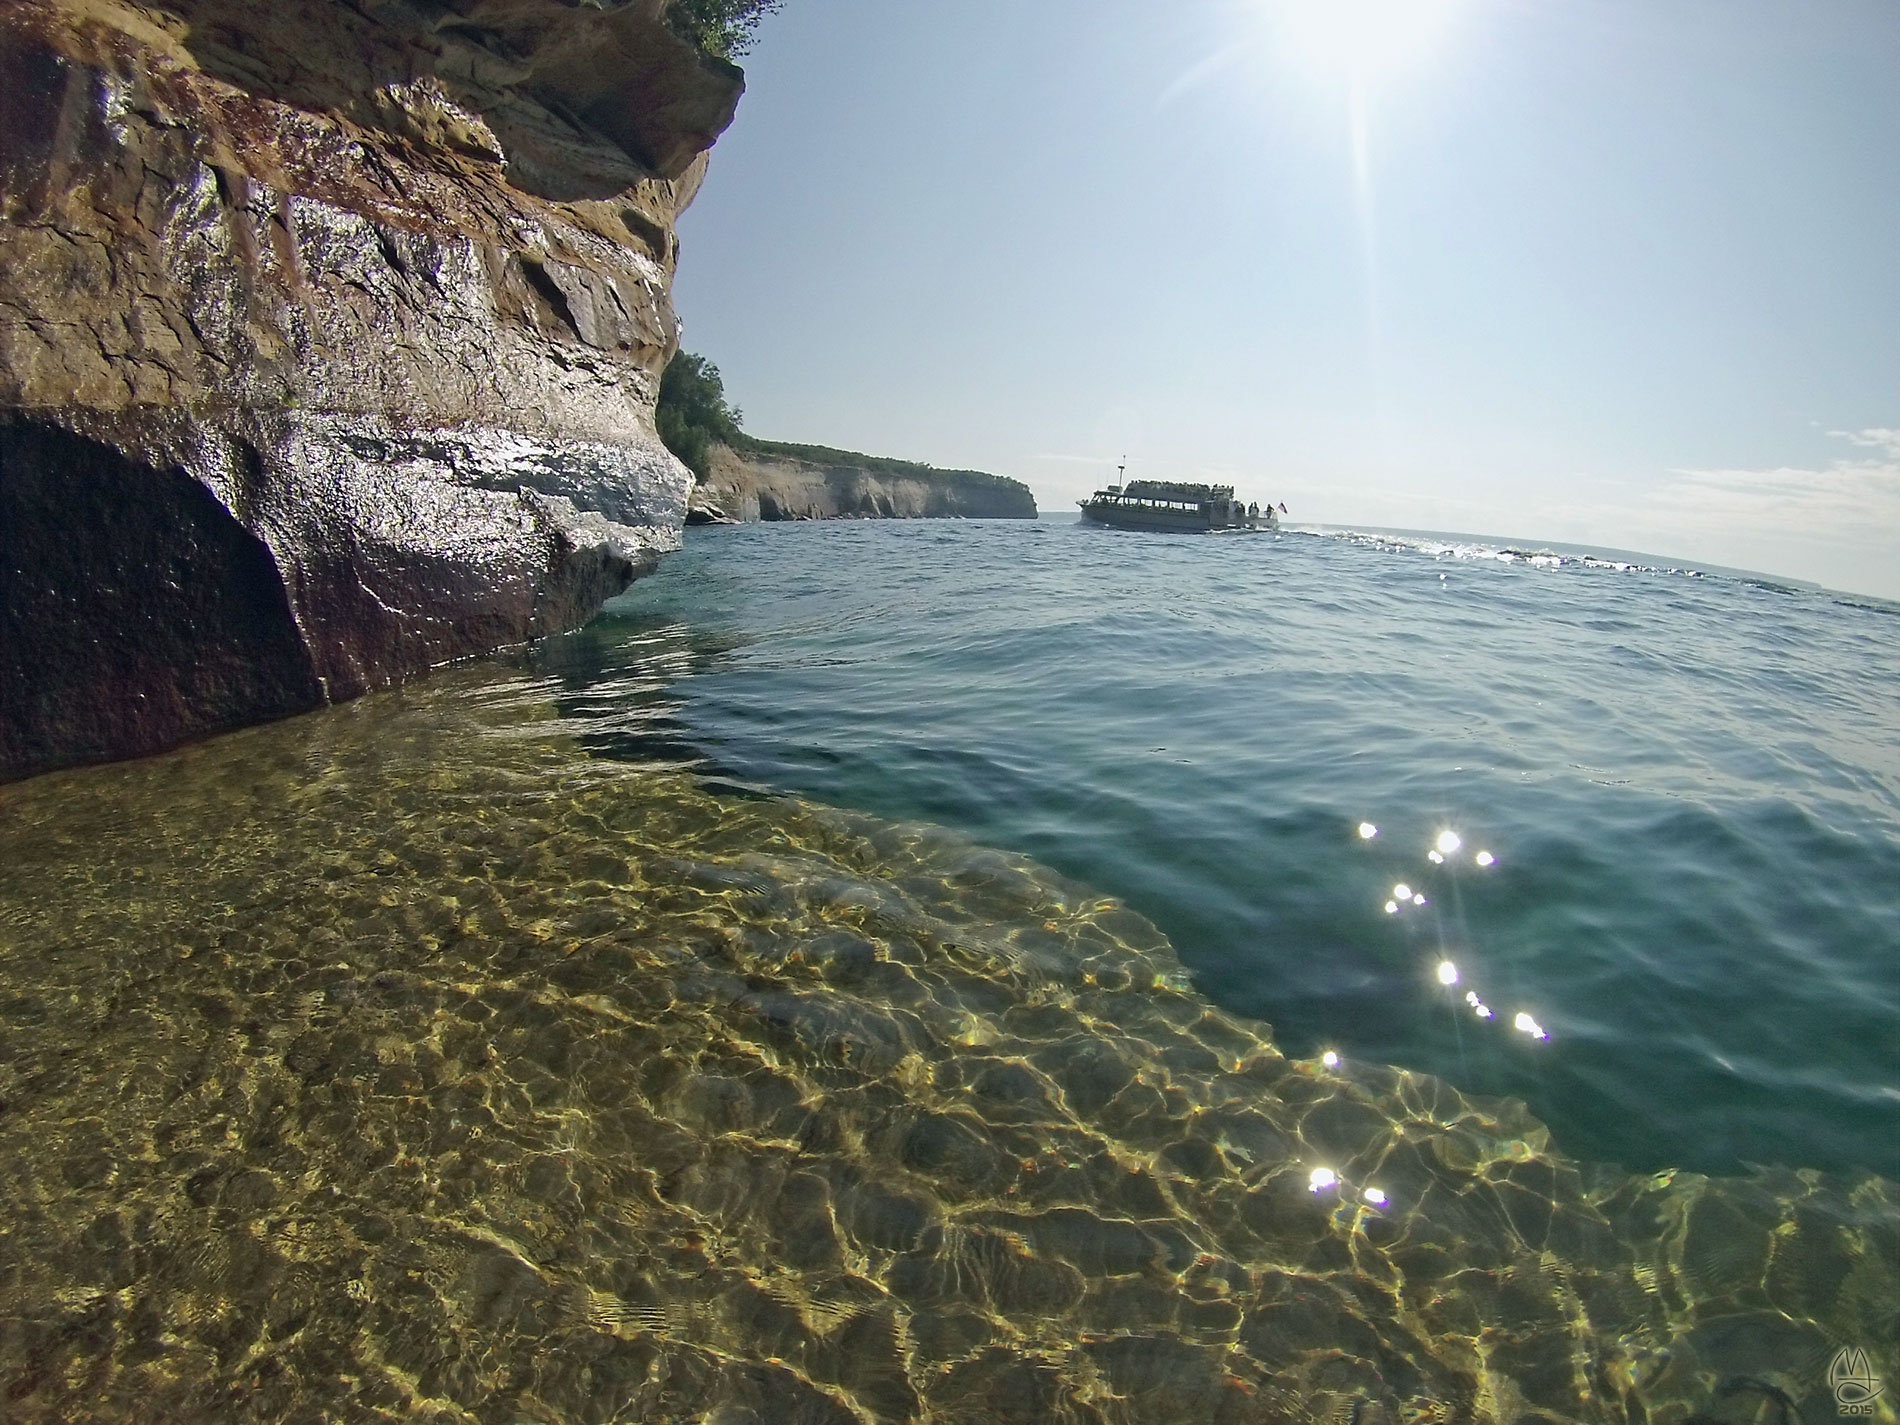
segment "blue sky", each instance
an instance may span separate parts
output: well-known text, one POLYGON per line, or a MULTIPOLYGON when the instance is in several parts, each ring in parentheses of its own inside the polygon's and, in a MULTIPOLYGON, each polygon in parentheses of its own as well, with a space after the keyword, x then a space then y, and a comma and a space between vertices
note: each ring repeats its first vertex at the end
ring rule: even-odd
POLYGON ((676 294, 690 348, 715 360, 752 433, 996 471, 1027 481, 1047 511, 1071 509, 1126 453, 1132 475, 1233 481, 1246 497, 1286 501, 1297 520, 1475 532, 1638 549, 1900 598, 1900 0, 786 0, 747 59, 749 90, 687 217, 676 294))

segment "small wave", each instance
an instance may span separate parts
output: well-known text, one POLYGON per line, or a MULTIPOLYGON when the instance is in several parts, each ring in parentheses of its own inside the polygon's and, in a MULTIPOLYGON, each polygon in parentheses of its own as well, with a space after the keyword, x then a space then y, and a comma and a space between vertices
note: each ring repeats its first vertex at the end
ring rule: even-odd
POLYGON ((1861 598, 1838 597, 1833 601, 1839 606, 1889 616, 1900 616, 1900 603, 1870 597, 1861 598))

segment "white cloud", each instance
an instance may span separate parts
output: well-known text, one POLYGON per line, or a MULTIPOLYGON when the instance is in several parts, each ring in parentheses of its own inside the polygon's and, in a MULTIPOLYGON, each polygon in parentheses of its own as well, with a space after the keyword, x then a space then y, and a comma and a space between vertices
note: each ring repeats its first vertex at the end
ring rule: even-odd
POLYGON ((1821 468, 1697 469, 1671 471, 1672 480, 1650 494, 1650 504, 1694 516, 1698 524, 1738 534, 1777 535, 1799 539, 1838 541, 1860 546, 1900 546, 1900 430, 1876 428, 1831 434, 1875 455, 1839 457, 1821 468))
POLYGON ((1858 446, 1883 450, 1888 457, 1900 459, 1900 430, 1889 428, 1870 428, 1858 432, 1840 431, 1829 431, 1830 436, 1846 440, 1858 446))
POLYGON ((1673 531, 1685 550, 1712 561, 1797 576, 1837 588, 1900 598, 1900 429, 1870 428, 1828 433, 1855 448, 1817 467, 1678 469, 1644 494, 1633 514, 1638 522, 1654 529, 1673 531))

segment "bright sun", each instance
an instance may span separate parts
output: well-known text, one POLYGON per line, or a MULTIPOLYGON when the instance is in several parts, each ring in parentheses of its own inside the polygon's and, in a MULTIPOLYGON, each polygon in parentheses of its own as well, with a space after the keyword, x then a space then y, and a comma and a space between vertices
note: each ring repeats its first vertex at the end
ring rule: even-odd
POLYGON ((1284 43, 1302 65, 1316 69, 1342 71, 1360 80, 1411 67, 1428 57, 1465 0, 1267 0, 1268 9, 1284 43))

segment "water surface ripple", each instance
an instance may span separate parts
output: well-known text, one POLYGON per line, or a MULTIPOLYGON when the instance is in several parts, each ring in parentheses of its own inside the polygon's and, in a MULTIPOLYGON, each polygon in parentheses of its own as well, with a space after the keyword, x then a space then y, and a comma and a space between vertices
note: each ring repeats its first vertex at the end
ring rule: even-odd
POLYGON ((1900 607, 1743 578, 1468 542, 1354 534, 1155 538, 1048 519, 1037 523, 786 525, 695 531, 686 551, 565 654, 578 681, 616 662, 623 630, 662 627, 707 651, 700 673, 672 687, 677 735, 732 776, 893 817, 928 819, 1023 853, 1124 898, 1167 932, 1203 992, 1230 1010, 1267 1019, 1290 1051, 1339 1050, 1443 1074, 1469 1089, 1523 1095, 1573 1152, 1634 1166, 1730 1171, 1746 1162, 1900 1171, 1900 607), (1462 842, 1440 865, 1426 859, 1446 829, 1462 842), (1521 1010, 1549 1033, 1539 1042, 1511 1029, 1521 1010), (1387 913, 1396 885, 1426 897, 1387 913), (1436 975, 1448 958, 1461 976, 1449 995, 1436 975), (1467 992, 1495 1011, 1478 1020, 1467 992))

